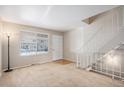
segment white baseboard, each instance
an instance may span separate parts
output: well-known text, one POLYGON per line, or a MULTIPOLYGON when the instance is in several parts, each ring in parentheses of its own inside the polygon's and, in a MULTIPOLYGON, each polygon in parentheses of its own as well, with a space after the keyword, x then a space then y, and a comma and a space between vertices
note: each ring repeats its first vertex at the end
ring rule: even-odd
MULTIPOLYGON (((53 61, 49 61, 47 62, 38 62, 26 65, 14 67, 9 68, 12 69, 18 69, 28 67, 34 65, 39 65, 51 62, 53 61)), ((65 60, 67 60, 73 62, 75 61, 68 59, 65 58, 65 60)), ((4 69, 2 70, 3 72, 7 70, 8 69, 4 69)))
MULTIPOLYGON (((15 70, 13 69, 18 69, 28 67, 35 65, 39 65, 51 62, 51 61, 47 62, 39 62, 26 65, 14 67, 9 68, 11 69, 15 70)), ((4 69, 2 70, 3 72, 7 70, 8 69, 4 69)))

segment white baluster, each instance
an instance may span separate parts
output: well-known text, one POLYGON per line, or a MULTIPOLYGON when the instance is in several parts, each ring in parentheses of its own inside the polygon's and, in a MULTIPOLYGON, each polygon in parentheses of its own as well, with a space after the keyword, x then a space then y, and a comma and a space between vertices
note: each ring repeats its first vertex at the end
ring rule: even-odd
POLYGON ((76 59, 77 63, 76 64, 78 69, 79 65, 79 54, 75 55, 77 56, 76 59))

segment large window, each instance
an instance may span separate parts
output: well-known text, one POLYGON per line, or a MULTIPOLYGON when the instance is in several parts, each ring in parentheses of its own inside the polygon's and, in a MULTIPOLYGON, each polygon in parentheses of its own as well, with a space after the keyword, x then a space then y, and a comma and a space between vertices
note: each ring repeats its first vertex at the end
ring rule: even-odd
POLYGON ((34 55, 43 53, 47 53, 48 51, 48 35, 47 34, 39 33, 31 32, 21 31, 21 44, 20 51, 22 56, 25 55, 34 55))

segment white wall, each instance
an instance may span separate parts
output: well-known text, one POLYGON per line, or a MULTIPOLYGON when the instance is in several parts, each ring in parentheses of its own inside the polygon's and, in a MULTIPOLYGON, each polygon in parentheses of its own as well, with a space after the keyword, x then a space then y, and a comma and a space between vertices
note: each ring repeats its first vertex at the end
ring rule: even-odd
MULTIPOLYGON (((52 35, 59 35, 63 36, 63 33, 54 31, 48 30, 43 29, 30 26, 20 25, 12 23, 4 22, 3 23, 3 31, 8 31, 14 34, 14 35, 11 36, 10 41, 10 60, 11 66, 12 68, 24 66, 32 64, 39 63, 51 62, 52 60, 52 52, 51 48, 52 44, 51 37, 52 39, 52 35), (47 33, 49 34, 49 52, 46 54, 42 54, 34 56, 20 56, 20 31, 22 31, 23 30, 32 31, 36 32, 47 33)), ((3 64, 3 69, 7 68, 7 38, 4 34, 3 36, 3 41, 2 39, 3 43, 2 52, 3 53, 2 58, 3 61, 1 62, 3 62, 2 66, 3 64)))
POLYGON ((2 34, 2 28, 1 19, 0 22, 0 77, 2 73, 2 69, 1 71, 2 67, 2 51, 1 50, 2 46, 2 42, 1 38, 2 40, 1 36, 2 38, 1 32, 2 34))
POLYGON ((117 40, 116 36, 122 31, 120 31, 121 21, 121 17, 120 8, 115 8, 117 9, 114 9, 105 13, 102 14, 97 17, 92 24, 87 26, 87 27, 84 28, 84 43, 86 47, 86 52, 88 48, 88 51, 95 51, 93 50, 97 51, 97 50, 99 51, 104 49, 104 51, 102 52, 108 51, 108 45, 112 46, 110 48, 115 47, 114 44, 116 43, 112 44, 109 44, 115 41, 113 40, 117 40))
POLYGON ((83 44, 83 28, 79 28, 72 31, 66 32, 64 34, 64 59, 71 60, 69 61, 74 61, 75 63, 75 59, 76 55, 78 49, 79 51, 79 49, 83 44))
POLYGON ((75 56, 77 51, 74 51, 82 46, 82 49, 78 51, 92 52, 99 51, 105 52, 114 47, 119 43, 124 41, 124 32, 120 30, 120 29, 122 22, 122 18, 121 11, 120 7, 118 8, 116 8, 102 14, 96 17, 92 23, 86 26, 82 29, 73 31, 67 32, 64 33, 64 39, 65 45, 64 47, 65 51, 64 56, 66 59, 70 59, 70 60, 74 61, 76 60, 76 56, 75 56))

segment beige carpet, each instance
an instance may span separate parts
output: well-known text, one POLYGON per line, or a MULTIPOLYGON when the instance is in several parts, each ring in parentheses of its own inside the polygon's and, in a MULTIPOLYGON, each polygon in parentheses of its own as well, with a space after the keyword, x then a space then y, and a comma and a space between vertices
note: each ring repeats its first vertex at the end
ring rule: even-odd
POLYGON ((73 87, 82 86, 84 87, 89 86, 93 87, 95 86, 99 86, 97 87, 103 86, 107 87, 108 86, 124 86, 124 83, 120 81, 116 80, 112 80, 111 78, 95 73, 91 72, 89 72, 79 69, 76 68, 74 63, 72 63, 64 65, 59 64, 55 62, 50 62, 52 63, 48 63, 40 65, 35 65, 25 68, 17 69, 9 73, 3 73, 3 75, 0 79, 0 86, 50 86, 55 86, 60 87, 60 86, 64 87, 71 86, 69 87, 75 86, 73 87))

